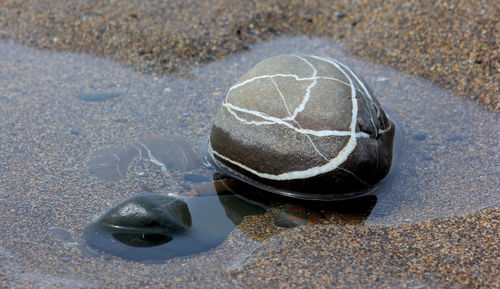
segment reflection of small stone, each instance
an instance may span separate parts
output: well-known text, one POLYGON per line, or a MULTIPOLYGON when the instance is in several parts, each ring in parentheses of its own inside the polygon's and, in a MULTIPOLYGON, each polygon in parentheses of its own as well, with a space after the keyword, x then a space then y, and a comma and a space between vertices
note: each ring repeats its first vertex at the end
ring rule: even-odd
POLYGON ((113 233, 112 236, 119 241, 129 246, 136 247, 152 247, 160 245, 167 243, 173 239, 171 236, 166 235, 162 234, 148 233, 113 233))
POLYGON ((265 212, 265 207, 233 195, 211 196, 191 198, 176 198, 150 193, 141 193, 117 205, 86 227, 85 232, 85 238, 90 246, 115 255, 129 259, 143 261, 162 261, 173 257, 190 255, 208 250, 220 244, 234 228, 238 224, 248 215, 261 214, 265 212))

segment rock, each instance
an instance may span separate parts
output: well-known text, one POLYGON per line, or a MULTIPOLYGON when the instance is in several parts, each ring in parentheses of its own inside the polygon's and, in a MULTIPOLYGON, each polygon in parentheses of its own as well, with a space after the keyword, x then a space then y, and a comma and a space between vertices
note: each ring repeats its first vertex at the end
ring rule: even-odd
POLYGON ((191 255, 209 250, 219 245, 245 216, 255 214, 262 214, 267 209, 263 206, 233 195, 217 195, 204 197, 186 198, 176 198, 150 193, 141 193, 111 208, 99 218, 91 223, 85 228, 84 235, 88 245, 110 254, 132 260, 157 263, 175 257, 191 255))
POLYGON ((346 199, 361 195, 386 176, 391 166, 393 141, 395 126, 387 117, 379 103, 365 82, 349 68, 336 60, 316 56, 282 55, 267 59, 256 65, 230 88, 221 108, 214 119, 208 150, 214 164, 223 171, 244 181, 269 191, 302 199, 346 199))
POLYGON ((142 232, 149 232, 168 231, 169 233, 182 231, 188 229, 192 225, 191 216, 187 204, 182 200, 171 197, 148 193, 143 193, 134 196, 126 201, 117 205, 110 210, 98 220, 100 224, 128 229, 136 229, 142 232))

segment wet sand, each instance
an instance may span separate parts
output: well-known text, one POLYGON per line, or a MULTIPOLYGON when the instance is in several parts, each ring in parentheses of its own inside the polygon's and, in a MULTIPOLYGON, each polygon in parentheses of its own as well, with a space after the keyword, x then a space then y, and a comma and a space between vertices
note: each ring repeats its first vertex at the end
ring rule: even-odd
POLYGON ((353 2, 348 0, 330 2, 318 1, 280 1, 274 0, 256 3, 233 0, 229 1, 143 1, 137 0, 120 3, 112 0, 95 2, 75 2, 59 0, 24 1, 16 0, 4 0, 0 6, 0 39, 11 39, 17 42, 40 48, 62 51, 82 52, 109 57, 144 71, 179 73, 186 72, 199 62, 207 62, 246 50, 249 44, 273 38, 280 35, 300 34, 321 36, 332 40, 350 43, 354 54, 370 61, 388 65, 433 81, 469 99, 473 99, 494 110, 500 110, 499 72, 500 68, 498 42, 499 29, 498 14, 499 7, 496 1, 483 0, 437 1, 426 2, 416 1, 380 1, 365 0, 353 2))
MULTIPOLYGON (((140 264, 105 255, 89 258, 71 244, 55 239, 48 228, 56 226, 67 229, 76 241, 80 241, 82 228, 99 213, 141 189, 143 183, 160 192, 179 191, 179 182, 168 181, 157 169, 147 168, 151 173, 139 182, 133 178, 111 184, 97 181, 86 170, 85 163, 91 152, 106 146, 127 143, 145 135, 161 133, 191 139, 198 152, 203 150, 210 125, 209 121, 227 87, 246 68, 233 65, 232 79, 206 79, 201 82, 138 74, 133 79, 129 69, 113 64, 96 62, 94 71, 63 53, 58 56, 66 68, 46 67, 46 79, 40 60, 44 53, 25 54, 23 60, 8 68, 2 91, 0 150, 3 178, 0 189, 3 211, 8 213, 2 224, 0 280, 5 287, 32 288, 47 287, 74 288, 107 287, 252 288, 273 287, 296 288, 326 287, 361 288, 369 287, 478 288, 498 287, 498 206, 476 211, 468 210, 406 225, 370 226, 350 224, 310 225, 284 231, 276 235, 268 233, 257 241, 245 235, 252 222, 243 224, 219 247, 202 255, 168 261, 162 265, 140 264), (88 104, 72 96, 79 94, 98 92, 113 93, 119 91, 124 95, 103 103, 88 104), (175 107, 161 105, 165 100, 174 101, 175 107), (31 69, 36 77, 28 80, 31 69), (200 98, 204 100, 202 106, 197 105, 200 98)), ((201 23, 192 23, 190 14, 204 11, 204 6, 186 7, 179 3, 162 11, 160 3, 134 4, 124 7, 101 3, 100 12, 89 18, 81 17, 87 7, 72 7, 60 1, 45 7, 43 1, 26 8, 14 1, 7 1, 0 13, 0 24, 2 37, 38 47, 68 51, 81 51, 114 59, 140 70, 190 75, 196 79, 198 63, 217 59, 248 48, 250 42, 263 40, 284 33, 322 33, 335 39, 342 30, 351 44, 347 47, 357 55, 396 67, 453 88, 460 94, 480 97, 488 107, 487 95, 497 96, 488 103, 493 110, 498 103, 494 56, 495 50, 486 44, 492 31, 491 9, 473 10, 466 0, 460 8, 449 8, 450 14, 445 17, 429 7, 404 8, 401 15, 402 4, 394 3, 386 14, 375 11, 370 21, 366 20, 368 6, 319 7, 287 10, 267 3, 248 13, 236 5, 214 5, 214 15, 199 17, 201 23), (407 42, 386 32, 404 33, 391 27, 389 23, 399 24, 405 16, 426 12, 408 23, 428 33, 407 42), (469 65, 456 60, 480 45, 486 61, 469 65), (487 32, 483 34, 464 24, 454 23, 458 18, 476 22, 487 32), (459 63, 447 69, 428 69, 428 64, 445 65, 454 61, 459 63), (417 54, 423 47, 435 48, 428 59, 417 54), (171 22, 160 24, 160 12, 172 13, 171 22), (435 40, 444 32, 451 40, 441 47, 435 40), (235 9, 217 22, 225 6, 235 9), (456 85, 467 79, 476 79, 467 85, 456 85), (346 16, 335 15, 335 11, 345 11, 346 16), (157 17, 141 17, 147 12, 157 17), (464 45, 467 53, 457 52, 464 45), (475 37, 464 36, 468 31, 475 37), (370 36, 361 37, 366 30, 370 36)), ((485 189, 492 190, 497 182, 493 174, 481 179, 485 189)), ((461 188, 452 187, 456 180, 449 179, 448 193, 461 188)), ((468 155, 488 162, 488 156, 476 156, 473 150, 468 155)), ((487 117, 489 125, 498 124, 498 117, 487 117)), ((493 156, 487 165, 491 167, 499 161, 493 156)))

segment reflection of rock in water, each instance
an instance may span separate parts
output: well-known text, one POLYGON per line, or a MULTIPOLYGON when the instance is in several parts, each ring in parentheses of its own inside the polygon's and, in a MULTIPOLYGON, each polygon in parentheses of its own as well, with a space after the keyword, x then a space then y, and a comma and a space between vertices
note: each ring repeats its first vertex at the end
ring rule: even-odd
MULTIPOLYGON (((234 191, 256 201, 264 202, 271 208, 263 214, 248 216, 239 224, 238 228, 253 240, 261 242, 272 236, 280 233, 287 229, 304 225, 318 224, 329 225, 363 224, 371 212, 376 203, 376 196, 366 196, 351 200, 326 202, 322 201, 304 201, 278 196, 264 191, 256 192, 256 189, 242 183, 242 187, 238 188, 233 185, 234 191)), ((232 209, 226 208, 227 212, 232 209)))
MULTIPOLYGON (((210 250, 223 242, 236 225, 250 238, 261 241, 288 228, 313 223, 328 223, 333 220, 345 223, 362 223, 376 203, 376 198, 372 197, 340 202, 322 202, 297 200, 270 193, 210 169, 213 174, 213 179, 193 173, 183 174, 184 181, 190 183, 190 190, 182 195, 191 197, 176 198, 169 196, 156 194, 151 190, 134 196, 110 209, 86 228, 84 235, 89 245, 107 253, 128 259, 140 261, 159 262, 170 258, 190 255, 210 250)), ((190 145, 181 139, 169 137, 149 137, 132 144, 101 149, 95 152, 88 164, 88 169, 101 179, 113 181, 123 178, 134 158, 146 159, 166 170, 182 172, 202 167, 190 145)))
POLYGON ((282 227, 294 227, 307 224, 316 223, 342 222, 347 223, 363 223, 370 214, 377 201, 376 196, 365 196, 352 200, 348 200, 333 202, 320 202, 286 203, 282 205, 281 209, 274 220, 276 225, 282 227))
POLYGON ((153 247, 161 245, 167 243, 173 239, 173 237, 167 235, 150 233, 113 233, 111 236, 115 239, 126 245, 133 247, 153 247))
POLYGON ((89 245, 110 254, 137 261, 160 262, 170 258, 191 255, 209 250, 220 244, 236 226, 250 238, 261 241, 288 228, 314 223, 362 223, 369 214, 376 202, 376 196, 370 196, 348 201, 330 202, 299 201, 268 193, 232 178, 222 179, 217 179, 211 182, 193 185, 193 193, 196 197, 177 198, 151 193, 141 193, 113 207, 87 227, 84 234, 89 245))
POLYGON ((144 232, 179 232, 184 231, 191 227, 192 221, 187 204, 182 200, 166 196, 146 193, 147 194, 139 194, 114 207, 99 219, 99 223, 103 225, 126 229, 132 229, 139 228, 144 232))
POLYGON ((310 201, 298 200, 277 195, 264 191, 232 178, 221 178, 218 174, 213 182, 193 185, 192 195, 203 196, 218 195, 228 218, 232 220, 235 224, 239 224, 239 229, 255 240, 262 241, 273 235, 281 232, 286 228, 310 224, 362 224, 370 214, 377 201, 377 196, 371 195, 349 200, 328 202, 320 201, 310 201), (250 203, 263 209, 261 214, 244 212, 246 207, 241 205, 250 203), (221 198, 230 194, 235 194, 238 198, 227 199, 221 198))
POLYGON ((93 174, 102 179, 110 181, 118 180, 124 177, 133 158, 138 157, 141 159, 147 159, 159 166, 164 170, 184 171, 196 167, 198 162, 195 154, 190 144, 180 138, 153 136, 142 139, 135 143, 122 146, 118 146, 100 149, 93 154, 88 164, 88 168, 93 174))
POLYGON ((85 230, 85 238, 90 245, 108 253, 121 257, 134 260, 159 262, 174 257, 190 255, 208 250, 220 244, 241 220, 247 215, 264 213, 265 209, 252 202, 248 202, 234 195, 200 197, 192 198, 175 198, 158 194, 144 193, 135 196, 123 202, 112 208, 101 217, 89 225, 85 230), (231 208, 235 212, 230 218, 221 203, 231 208))

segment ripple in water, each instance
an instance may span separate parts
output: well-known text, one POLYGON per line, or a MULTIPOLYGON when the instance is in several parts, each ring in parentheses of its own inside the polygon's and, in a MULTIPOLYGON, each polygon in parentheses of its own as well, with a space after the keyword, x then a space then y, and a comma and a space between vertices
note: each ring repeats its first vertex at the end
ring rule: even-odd
POLYGON ((114 181, 124 178, 127 172, 130 162, 137 157, 142 160, 146 159, 159 166, 165 171, 167 170, 182 171, 195 168, 198 164, 195 154, 190 144, 181 139, 172 137, 156 136, 150 136, 142 139, 134 143, 122 146, 115 146, 101 149, 93 153, 88 164, 88 169, 95 175, 103 180, 114 181))
POLYGON ((293 37, 278 39, 255 47, 249 52, 221 63, 211 64, 199 71, 199 77, 223 67, 238 67, 236 75, 241 75, 256 63, 271 56, 287 53, 299 53, 326 56, 337 59, 362 75, 386 110, 397 123, 404 134, 398 139, 400 152, 399 159, 391 169, 391 174, 376 190, 377 202, 364 224, 370 226, 393 225, 423 221, 473 212, 500 203, 500 176, 499 114, 484 109, 426 80, 400 72, 394 69, 353 58, 337 44, 318 38, 293 37))

